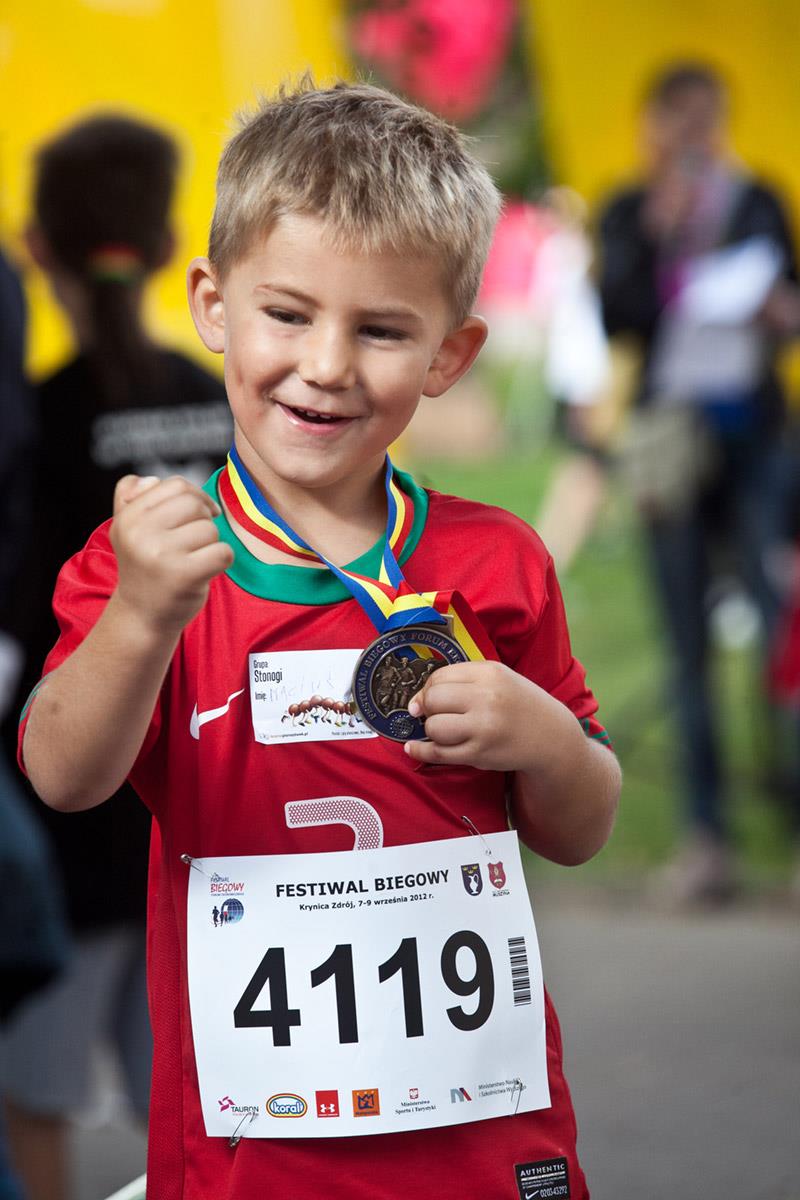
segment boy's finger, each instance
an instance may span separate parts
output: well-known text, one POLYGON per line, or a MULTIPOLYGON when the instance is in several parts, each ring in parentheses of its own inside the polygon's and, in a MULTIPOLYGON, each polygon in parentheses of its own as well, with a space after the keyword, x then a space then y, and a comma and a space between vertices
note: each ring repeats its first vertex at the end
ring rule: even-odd
POLYGON ((232 565, 234 558, 234 552, 229 544, 218 541, 212 544, 202 547, 190 553, 188 559, 191 569, 196 572, 198 577, 210 580, 225 571, 232 565))
POLYGON ((119 480, 115 487, 113 503, 113 515, 117 516, 120 511, 145 491, 159 483, 158 476, 148 476, 126 475, 119 480))
POLYGON ((470 660, 463 662, 438 667, 427 679, 422 691, 427 693, 433 689, 438 689, 446 685, 457 684, 480 685, 483 680, 483 674, 487 666, 487 662, 470 660))
POLYGON ((204 519, 208 521, 219 512, 212 507, 213 501, 204 493, 193 490, 187 490, 169 494, 152 504, 145 502, 145 509, 148 520, 153 522, 158 529, 165 530, 176 529, 196 519, 204 519))
MULTIPOLYGON (((439 667, 430 675, 421 689, 415 695, 409 703, 409 711, 413 717, 436 711, 447 711, 447 699, 442 700, 443 707, 439 707, 438 697, 447 687, 449 696, 454 694, 448 690, 453 686, 474 685, 479 682, 474 669, 478 664, 467 662, 439 667), (437 696, 436 706, 432 707, 431 697, 435 689, 437 696)), ((464 711, 462 700, 452 711, 464 711)))
POLYGON ((447 683, 434 687, 428 685, 432 683, 433 675, 424 688, 413 697, 409 704, 409 712, 414 716, 424 715, 428 717, 434 714, 462 714, 467 712, 472 705, 475 695, 474 686, 462 683, 447 683), (420 711, 415 711, 418 704, 420 711))
POLYGON ((423 763, 441 765, 464 765, 466 761, 464 754, 463 743, 453 746, 443 746, 431 741, 417 740, 406 742, 404 748, 407 755, 416 761, 423 763))
POLYGON ((143 504, 143 508, 152 510, 179 497, 191 497, 200 502, 213 518, 220 515, 221 509, 214 499, 204 491, 181 476, 172 476, 160 481, 158 489, 150 494, 148 489, 143 489, 146 494, 143 504))
POLYGON ((208 545, 214 544, 220 540, 215 526, 205 517, 199 517, 183 524, 171 530, 168 543, 171 553, 182 553, 189 554, 208 545))
MULTIPOLYGON (((153 477, 144 477, 145 483, 137 489, 131 489, 126 495, 126 504, 135 504, 142 514, 155 512, 167 506, 181 505, 187 513, 201 511, 212 518, 218 517, 222 511, 214 499, 201 489, 180 476, 173 476, 166 479, 157 479, 153 477)), ((167 521, 167 528, 171 523, 168 510, 164 513, 159 513, 159 521, 163 515, 167 521)))
POLYGON ((425 737, 440 747, 450 746, 456 746, 466 741, 469 735, 468 731, 465 727, 465 721, 461 715, 446 712, 441 714, 427 717, 425 721, 425 737))

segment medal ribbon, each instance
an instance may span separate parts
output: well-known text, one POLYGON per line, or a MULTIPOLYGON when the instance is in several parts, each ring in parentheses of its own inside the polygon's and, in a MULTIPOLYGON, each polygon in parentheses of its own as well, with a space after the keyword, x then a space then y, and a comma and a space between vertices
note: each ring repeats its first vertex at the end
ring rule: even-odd
POLYGON ((279 515, 260 491, 241 460, 236 448, 232 446, 219 481, 220 493, 237 520, 256 537, 285 553, 304 560, 325 565, 358 601, 379 631, 384 632, 416 624, 448 624, 441 608, 450 615, 449 595, 445 593, 417 594, 406 582, 397 558, 413 524, 413 505, 394 481, 391 460, 386 455, 385 484, 388 511, 386 534, 378 580, 340 568, 306 543, 279 515))

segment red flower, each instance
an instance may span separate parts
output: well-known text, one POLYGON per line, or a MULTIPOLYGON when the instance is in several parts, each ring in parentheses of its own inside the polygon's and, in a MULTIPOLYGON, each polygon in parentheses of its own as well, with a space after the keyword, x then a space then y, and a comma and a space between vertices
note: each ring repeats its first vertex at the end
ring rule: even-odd
POLYGON ((389 82, 413 98, 454 121, 465 121, 477 113, 485 104, 504 62, 514 24, 516 0, 471 0, 467 6, 460 0, 384 0, 355 19, 352 28, 352 44, 362 58, 376 65, 389 82))

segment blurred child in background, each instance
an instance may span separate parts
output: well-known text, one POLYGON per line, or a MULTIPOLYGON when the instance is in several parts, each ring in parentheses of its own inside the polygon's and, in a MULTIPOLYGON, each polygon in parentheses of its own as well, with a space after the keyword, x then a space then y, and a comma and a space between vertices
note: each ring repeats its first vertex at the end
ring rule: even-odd
MULTIPOLYGON (((103 115, 79 123, 43 147, 37 160, 32 221, 26 237, 33 260, 45 271, 75 335, 77 355, 38 387, 40 442, 34 473, 34 528, 16 599, 13 623, 27 655, 19 701, 27 696, 58 630, 49 606, 59 568, 110 511, 115 483, 124 474, 162 476, 177 473, 200 481, 224 459, 232 431, 222 384, 184 356, 155 344, 141 317, 147 283, 174 251, 168 216, 178 167, 175 143, 159 130, 120 116, 103 115)), ((125 784, 109 804, 68 820, 34 800, 35 817, 45 826, 56 855, 76 943, 74 966, 63 978, 21 1008, 9 1026, 2 1059, 10 1142, 30 1200, 61 1200, 68 1195, 67 1119, 90 1101, 91 1050, 105 1036, 113 1043, 131 1107, 144 1123, 148 1112, 151 1042, 145 991, 144 915, 150 817, 125 784)))

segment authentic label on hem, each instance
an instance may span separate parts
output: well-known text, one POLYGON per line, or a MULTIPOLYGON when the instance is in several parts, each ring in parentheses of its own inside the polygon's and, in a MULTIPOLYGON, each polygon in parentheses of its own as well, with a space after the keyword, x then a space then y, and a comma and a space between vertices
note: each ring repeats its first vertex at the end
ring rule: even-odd
POLYGON ((570 1194, 567 1159, 562 1157, 515 1165, 516 1179, 520 1200, 548 1200, 555 1197, 568 1199, 570 1194))

